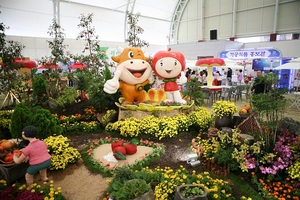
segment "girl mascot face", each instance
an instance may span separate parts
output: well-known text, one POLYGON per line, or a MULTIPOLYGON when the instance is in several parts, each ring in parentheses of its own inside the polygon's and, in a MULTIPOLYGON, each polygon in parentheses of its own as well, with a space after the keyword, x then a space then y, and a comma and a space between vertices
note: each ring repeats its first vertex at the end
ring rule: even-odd
POLYGON ((185 77, 184 73, 183 72, 185 68, 185 59, 182 53, 173 51, 172 52, 170 48, 168 51, 160 51, 155 54, 152 61, 152 68, 155 73, 159 78, 163 79, 163 82, 165 82, 164 87, 165 93, 166 91, 167 98, 164 102, 175 102, 179 103, 186 104, 186 101, 182 99, 179 89, 178 84, 182 84, 177 81, 177 78, 185 77))
POLYGON ((185 67, 185 59, 182 53, 173 51, 173 53, 170 49, 167 51, 160 51, 155 54, 152 61, 152 67, 156 75, 163 79, 178 78, 180 77, 182 71, 184 71, 185 67))

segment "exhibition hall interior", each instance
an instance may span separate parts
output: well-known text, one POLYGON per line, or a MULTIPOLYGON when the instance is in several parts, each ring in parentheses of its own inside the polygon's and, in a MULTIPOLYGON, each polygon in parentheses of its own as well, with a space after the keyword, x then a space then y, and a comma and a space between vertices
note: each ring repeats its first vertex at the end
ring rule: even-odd
POLYGON ((196 199, 242 200, 291 199, 299 200, 300 170, 300 0, 25 0, 0 0, 0 199, 109 200, 173 200, 196 199))

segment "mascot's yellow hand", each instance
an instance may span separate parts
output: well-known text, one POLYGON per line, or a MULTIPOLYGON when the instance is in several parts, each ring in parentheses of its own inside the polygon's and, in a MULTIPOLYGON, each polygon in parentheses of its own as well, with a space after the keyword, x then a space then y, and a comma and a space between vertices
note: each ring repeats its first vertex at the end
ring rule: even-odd
POLYGON ((104 85, 104 91, 109 94, 115 94, 119 88, 120 84, 119 83, 119 79, 121 75, 121 71, 120 70, 116 70, 113 78, 109 80, 108 79, 104 85))

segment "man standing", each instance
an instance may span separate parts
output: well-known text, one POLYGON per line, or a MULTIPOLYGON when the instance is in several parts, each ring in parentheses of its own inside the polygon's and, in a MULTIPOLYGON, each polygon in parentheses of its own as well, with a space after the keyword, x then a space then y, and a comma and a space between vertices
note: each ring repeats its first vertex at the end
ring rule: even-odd
POLYGON ((267 85, 263 76, 262 75, 262 71, 260 70, 257 71, 257 76, 254 80, 253 87, 251 89, 252 93, 255 94, 259 94, 267 92, 267 85))

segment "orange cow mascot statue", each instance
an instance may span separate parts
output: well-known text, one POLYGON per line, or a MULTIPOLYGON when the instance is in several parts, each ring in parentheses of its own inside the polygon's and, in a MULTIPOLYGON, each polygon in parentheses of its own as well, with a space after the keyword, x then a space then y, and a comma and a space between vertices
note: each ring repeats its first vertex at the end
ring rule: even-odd
POLYGON ((152 72, 152 68, 148 62, 150 57, 145 57, 142 49, 137 47, 129 47, 124 49, 118 47, 118 50, 121 54, 117 56, 112 56, 112 60, 118 63, 117 68, 112 79, 106 81, 104 85, 104 91, 109 94, 114 94, 119 89, 124 98, 124 104, 129 104, 134 103, 144 102, 145 100, 144 86, 153 82, 154 80, 152 72))

